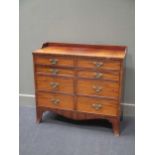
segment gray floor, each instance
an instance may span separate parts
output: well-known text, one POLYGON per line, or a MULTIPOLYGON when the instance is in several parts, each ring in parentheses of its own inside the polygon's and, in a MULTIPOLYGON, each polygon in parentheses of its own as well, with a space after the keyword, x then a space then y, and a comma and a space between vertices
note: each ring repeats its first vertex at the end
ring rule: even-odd
POLYGON ((100 121, 96 120, 92 121, 73 121, 66 119, 62 117, 53 115, 52 113, 46 112, 43 117, 44 122, 40 124, 35 124, 35 112, 34 108, 30 107, 20 107, 20 155, 134 155, 135 148, 134 125, 134 118, 125 118, 121 124, 121 128, 122 132, 120 137, 113 136, 110 124, 105 121, 100 121))

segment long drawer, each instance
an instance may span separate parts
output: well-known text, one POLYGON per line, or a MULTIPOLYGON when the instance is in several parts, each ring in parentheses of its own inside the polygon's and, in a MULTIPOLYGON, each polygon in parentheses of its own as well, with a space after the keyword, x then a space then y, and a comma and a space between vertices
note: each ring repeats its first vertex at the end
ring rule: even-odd
POLYGON ((119 109, 118 102, 113 100, 108 100, 95 98, 83 97, 78 97, 77 102, 77 111, 92 113, 104 115, 113 116, 117 116, 119 112, 119 109))
POLYGON ((68 95, 63 95, 57 94, 45 93, 39 92, 37 93, 38 97, 38 106, 48 107, 49 108, 60 109, 73 110, 74 105, 73 101, 73 97, 68 95))

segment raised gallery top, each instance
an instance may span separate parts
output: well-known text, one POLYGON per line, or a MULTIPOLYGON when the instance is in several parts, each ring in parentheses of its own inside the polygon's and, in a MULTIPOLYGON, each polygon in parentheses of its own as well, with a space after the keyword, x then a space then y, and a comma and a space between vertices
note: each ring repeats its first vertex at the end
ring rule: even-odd
POLYGON ((127 47, 125 46, 106 45, 97 45, 79 44, 61 43, 52 43, 48 42, 50 43, 44 43, 41 49, 39 49, 33 52, 33 54, 50 54, 61 55, 80 56, 95 57, 99 57, 118 59, 124 59, 125 55, 126 55, 126 51, 127 47))

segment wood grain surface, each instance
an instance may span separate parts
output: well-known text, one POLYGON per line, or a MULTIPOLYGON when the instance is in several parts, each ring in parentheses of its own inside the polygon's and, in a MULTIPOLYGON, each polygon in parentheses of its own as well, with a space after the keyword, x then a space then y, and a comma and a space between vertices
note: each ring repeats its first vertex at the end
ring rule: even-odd
POLYGON ((72 119, 79 120, 101 118, 106 118, 111 122, 113 127, 113 131, 115 135, 120 135, 120 124, 121 106, 120 104, 121 100, 123 77, 123 68, 124 60, 126 53, 126 46, 100 45, 69 44, 63 43, 44 43, 41 48, 33 52, 34 70, 34 75, 36 102, 36 114, 37 122, 40 122, 42 119, 42 115, 44 111, 49 110, 66 117, 72 119))
POLYGON ((118 115, 118 106, 117 101, 109 100, 95 98, 79 97, 78 96, 77 109, 79 111, 91 113, 94 113, 103 115, 116 116, 118 115), (100 108, 97 108, 98 107, 100 108))
POLYGON ((38 90, 51 91, 51 92, 54 91, 69 93, 72 93, 73 95, 73 79, 67 78, 68 79, 62 78, 53 77, 47 76, 37 76, 36 81, 37 79, 37 86, 38 90), (53 88, 52 85, 54 83, 58 84, 57 86, 53 88))
POLYGON ((39 92, 37 93, 38 97, 38 106, 47 107, 56 109, 60 109, 73 110, 74 105, 73 101, 73 97, 68 95, 63 95, 57 94, 47 93, 39 92))
POLYGON ((62 69, 50 67, 37 66, 36 69, 36 73, 39 74, 40 73, 49 75, 53 76, 51 75, 56 76, 62 76, 73 77, 74 75, 74 71, 70 69, 62 69))
POLYGON ((87 71, 83 70, 85 71, 78 71, 78 77, 94 79, 101 80, 106 80, 119 81, 119 72, 113 72, 115 73, 109 72, 103 72, 95 71, 97 72, 91 71, 87 71))
POLYGON ((97 59, 77 59, 79 60, 78 63, 78 67, 91 68, 95 68, 96 70, 100 69, 111 70, 120 70, 120 62, 115 60, 111 60, 97 59))
POLYGON ((103 81, 96 80, 92 81, 88 80, 78 80, 77 83, 78 83, 77 86, 77 94, 93 95, 102 96, 111 97, 115 97, 116 99, 119 95, 119 83, 115 82, 111 82, 103 81))
POLYGON ((96 57, 120 59, 124 59, 126 52, 126 46, 121 46, 103 45, 92 45, 76 44, 58 43, 45 43, 42 49, 39 49, 33 52, 35 54, 49 54, 66 55, 76 56, 91 57, 96 57))

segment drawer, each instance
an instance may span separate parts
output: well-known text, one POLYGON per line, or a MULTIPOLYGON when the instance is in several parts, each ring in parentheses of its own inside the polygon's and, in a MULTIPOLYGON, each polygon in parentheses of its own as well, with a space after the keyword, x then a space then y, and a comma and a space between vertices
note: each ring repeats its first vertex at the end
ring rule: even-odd
POLYGON ((47 108, 62 109, 73 110, 74 105, 73 102, 73 97, 68 95, 53 94, 47 93, 40 93, 40 92, 36 95, 38 95, 38 106, 49 107, 47 108))
POLYGON ((109 70, 120 70, 120 61, 116 60, 99 59, 98 59, 78 59, 78 67, 83 68, 83 67, 86 68, 98 69, 109 70))
POLYGON ((87 95, 94 95, 108 97, 117 98, 119 94, 119 84, 116 82, 103 81, 95 80, 78 80, 77 88, 77 92, 78 94, 87 95))
POLYGON ((72 76, 73 78, 74 74, 74 71, 73 70, 65 69, 54 68, 48 67, 37 66, 36 68, 36 72, 39 73, 43 73, 51 75, 57 76, 61 75, 59 76, 72 76))
POLYGON ((109 73, 111 72, 99 72, 85 71, 79 71, 78 73, 78 77, 86 78, 90 78, 97 79, 106 80, 119 81, 119 72, 109 73))
POLYGON ((55 91, 67 93, 73 93, 73 79, 69 78, 54 77, 46 76, 38 76, 36 77, 37 81, 37 88, 38 90, 51 91, 52 93, 52 91, 56 92, 55 91))
POLYGON ((117 101, 109 100, 95 98, 83 97, 78 97, 77 102, 77 109, 78 111, 92 113, 106 115, 113 116, 117 116, 119 111, 119 104, 118 106, 117 101))
POLYGON ((73 67, 74 62, 73 58, 68 57, 54 56, 35 56, 35 64, 49 65, 56 66, 68 66, 73 67))

